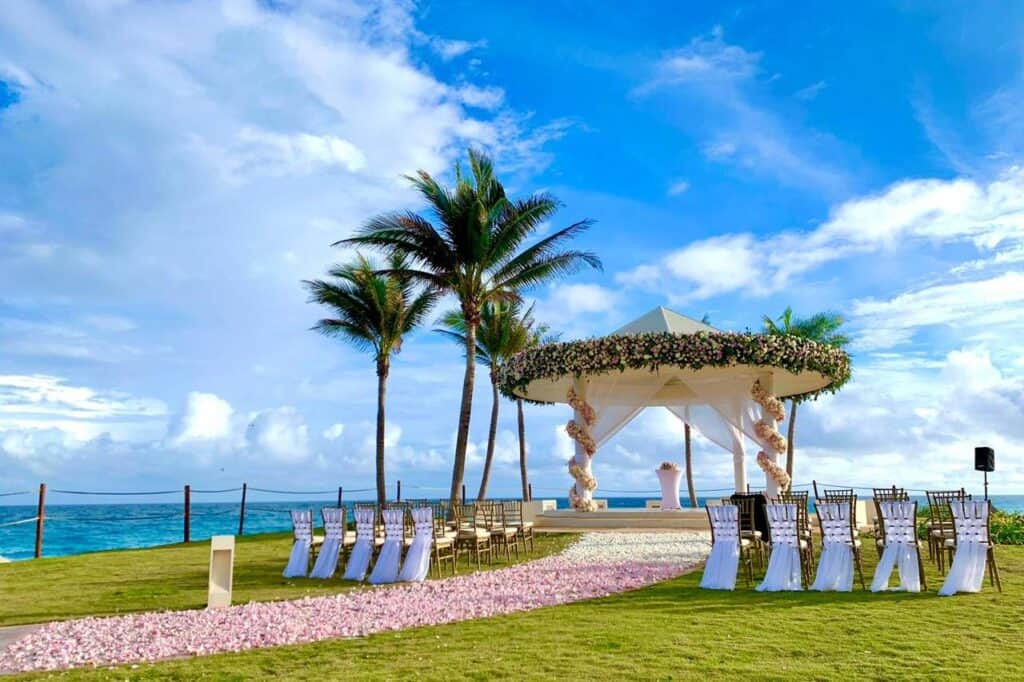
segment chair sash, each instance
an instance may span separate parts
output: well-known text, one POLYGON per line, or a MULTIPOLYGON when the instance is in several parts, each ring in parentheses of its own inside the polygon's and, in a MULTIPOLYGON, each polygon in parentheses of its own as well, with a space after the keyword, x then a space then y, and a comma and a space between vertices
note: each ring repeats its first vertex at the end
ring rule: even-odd
POLYGON ((956 552, 949 572, 939 594, 943 596, 949 596, 959 592, 980 592, 984 580, 989 547, 989 534, 988 529, 990 506, 989 501, 956 500, 950 502, 950 509, 953 517, 956 541, 956 552))
POLYGON ((332 508, 328 507, 321 510, 324 523, 325 538, 313 568, 310 574, 310 578, 326 579, 331 578, 336 571, 344 535, 345 513, 344 508, 332 508))
POLYGON ((823 547, 815 579, 810 589, 817 591, 838 591, 847 592, 852 590, 854 566, 852 529, 850 517, 851 503, 820 502, 817 507, 823 540, 823 547))
POLYGON ((349 580, 362 581, 365 577, 374 546, 374 529, 375 510, 371 508, 358 508, 353 511, 356 523, 356 541, 352 549, 343 579, 349 580))
POLYGON ((433 510, 430 506, 412 509, 412 515, 415 531, 414 537, 399 575, 399 580, 406 581, 423 581, 428 574, 433 543, 433 510))
POLYGON ((802 591, 801 572, 800 541, 797 504, 768 504, 766 508, 771 536, 771 554, 764 580, 756 587, 756 591, 802 591))
POLYGON ((891 574, 894 568, 898 568, 899 580, 898 591, 921 592, 921 581, 916 521, 916 503, 904 501, 879 501, 878 506, 885 534, 885 543, 882 555, 876 568, 871 587, 872 592, 887 591, 891 574))
POLYGON ((294 540, 289 560, 283 572, 284 578, 306 577, 309 570, 309 558, 312 541, 312 510, 291 510, 290 514, 292 522, 294 540))
POLYGON ((398 578, 401 561, 401 555, 404 536, 404 522, 405 508, 398 509, 387 509, 382 512, 385 530, 385 540, 368 580, 372 584, 394 583, 398 578))
POLYGON ((739 534, 739 511, 737 506, 732 504, 706 506, 713 532, 714 542, 706 563, 700 586, 705 589, 734 590, 738 571, 740 543, 739 534))

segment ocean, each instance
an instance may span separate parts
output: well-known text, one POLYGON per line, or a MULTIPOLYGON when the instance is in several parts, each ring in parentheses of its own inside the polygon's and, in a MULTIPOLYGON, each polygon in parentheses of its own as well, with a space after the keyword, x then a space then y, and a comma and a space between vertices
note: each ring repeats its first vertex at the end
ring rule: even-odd
MULTIPOLYGON (((104 550, 147 547, 181 542, 183 538, 183 511, 181 503, 173 504, 57 504, 47 507, 43 544, 43 557, 64 556, 104 550)), ((35 522, 15 523, 20 520, 35 517, 35 506, 0 506, 0 555, 12 561, 31 558, 34 550, 35 522)), ((290 530, 289 510, 297 508, 311 508, 318 511, 322 506, 332 505, 332 500, 314 500, 268 501, 248 501, 244 531, 248 534, 290 530)), ((236 534, 238 530, 240 503, 236 502, 193 502, 191 509, 191 540, 201 540, 219 534, 236 534)), ((1005 511, 1024 512, 1024 495, 992 496, 993 505, 1005 511)), ((648 497, 608 497, 611 508, 643 508, 648 497)), ((558 508, 566 508, 569 502, 558 498, 558 508)), ((345 500, 346 506, 361 500, 345 500)))

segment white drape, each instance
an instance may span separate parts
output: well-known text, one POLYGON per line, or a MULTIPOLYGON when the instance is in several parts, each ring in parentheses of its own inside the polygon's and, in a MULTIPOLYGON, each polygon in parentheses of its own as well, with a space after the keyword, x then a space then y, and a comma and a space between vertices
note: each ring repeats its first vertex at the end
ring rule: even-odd
POLYGON ((739 529, 738 508, 734 505, 716 505, 707 507, 714 537, 714 542, 709 556, 706 562, 704 571, 700 584, 701 589, 734 590, 737 576, 739 557, 739 529))
POLYGON ((361 508, 354 511, 357 536, 349 558, 343 578, 347 580, 360 581, 364 580, 373 551, 374 545, 374 517, 376 512, 372 509, 361 508))
POLYGON ((802 591, 801 570, 801 558, 799 550, 801 540, 799 536, 797 508, 795 504, 768 504, 766 508, 771 535, 771 553, 764 581, 756 587, 756 591, 802 591))
POLYGON ((309 577, 320 579, 327 579, 332 577, 336 571, 342 544, 344 529, 344 510, 340 508, 323 508, 322 515, 324 523, 325 537, 312 571, 309 577))
POLYGON ((853 559, 852 548, 845 543, 826 541, 818 565, 816 577, 811 589, 815 591, 833 591, 848 592, 852 590, 853 578, 853 559))
POLYGON ((368 581, 372 584, 381 584, 394 582, 397 580, 401 561, 401 556, 404 533, 404 509, 387 509, 382 512, 385 529, 385 540, 368 581))
POLYGON ((900 591, 921 592, 921 582, 916 524, 916 503, 912 502, 884 501, 878 505, 885 537, 885 547, 875 572, 871 587, 872 592, 887 591, 891 574, 894 568, 898 569, 900 591))
POLYGON ((956 541, 956 552, 948 575, 942 587, 939 591, 939 595, 950 596, 958 592, 980 592, 984 580, 987 564, 988 548, 990 539, 988 533, 989 501, 951 501, 950 506, 954 521, 956 541))
POLYGON ((413 541, 407 552, 406 557, 399 576, 399 580, 406 581, 423 581, 427 576, 429 569, 431 553, 433 542, 433 510, 430 506, 412 510, 415 532, 413 541))
POLYGON ((285 578, 305 577, 309 570, 309 558, 312 541, 312 510, 291 510, 290 515, 292 520, 294 541, 288 563, 283 572, 285 578))

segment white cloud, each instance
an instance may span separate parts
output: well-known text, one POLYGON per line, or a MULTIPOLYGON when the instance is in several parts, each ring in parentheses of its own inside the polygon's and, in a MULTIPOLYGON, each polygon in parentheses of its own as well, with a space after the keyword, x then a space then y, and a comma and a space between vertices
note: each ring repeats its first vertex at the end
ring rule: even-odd
POLYGON ((742 80, 757 74, 761 53, 752 53, 739 46, 726 44, 721 27, 715 27, 708 36, 695 36, 685 47, 665 53, 655 66, 653 76, 636 90, 639 95, 659 88, 686 83, 699 82, 720 85, 723 81, 742 80))
POLYGON ((272 175, 298 173, 303 174, 314 172, 323 167, 337 167, 352 172, 362 170, 368 164, 365 155, 356 145, 338 136, 303 133, 282 134, 245 126, 238 134, 238 144, 230 151, 232 168, 235 174, 267 173, 272 175))
POLYGON ((176 445, 197 442, 221 441, 231 438, 235 432, 234 410, 228 402, 214 394, 194 391, 188 394, 184 409, 171 426, 169 434, 170 441, 176 445))
POLYGON ((344 424, 338 423, 332 425, 323 431, 322 435, 325 440, 333 441, 338 439, 344 434, 344 424))
POLYGON ((305 459, 309 455, 308 427, 303 417, 294 407, 285 406, 258 412, 252 416, 246 431, 246 440, 249 446, 260 452, 282 461, 297 461, 305 459))
POLYGON ((799 90, 793 95, 798 99, 806 101, 810 101, 816 98, 827 86, 826 82, 824 80, 820 80, 799 90))
POLYGON ((61 418, 68 419, 99 420, 124 417, 158 417, 166 414, 166 408, 161 401, 137 398, 118 392, 101 392, 88 387, 71 385, 63 378, 44 375, 0 375, 0 416, 61 418))
POLYGON ((505 94, 503 89, 496 87, 481 87, 471 84, 460 87, 456 92, 459 101, 468 106, 489 110, 494 110, 501 106, 504 102, 505 94))
POLYGON ((969 179, 940 180, 926 179, 901 181, 876 194, 847 200, 832 210, 829 219, 811 231, 784 231, 755 238, 748 234, 728 234, 697 241, 672 252, 658 263, 650 263, 616 276, 619 282, 636 286, 665 287, 674 291, 674 299, 681 301, 705 298, 734 291, 763 296, 789 287, 794 279, 840 259, 906 247, 920 241, 937 245, 967 243, 984 252, 999 248, 1012 254, 1001 259, 1005 263, 1015 262, 1014 255, 1024 241, 1024 169, 1015 167, 985 186, 969 179), (707 258, 708 267, 700 270, 707 258))
POLYGON ((690 183, 686 180, 680 179, 672 182, 669 186, 667 193, 670 196, 678 196, 686 192, 690 188, 690 183))
POLYGON ((445 39, 435 36, 429 36, 427 41, 431 48, 445 61, 450 61, 458 57, 462 56, 475 49, 483 48, 487 46, 487 41, 481 40, 471 42, 463 40, 445 39))

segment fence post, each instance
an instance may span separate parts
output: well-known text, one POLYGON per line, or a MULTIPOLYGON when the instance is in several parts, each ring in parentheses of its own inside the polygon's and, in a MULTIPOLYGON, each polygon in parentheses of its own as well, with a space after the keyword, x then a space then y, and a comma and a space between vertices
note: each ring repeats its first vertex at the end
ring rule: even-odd
POLYGON ((342 505, 343 493, 343 487, 339 485, 338 489, 337 506, 339 509, 342 505))
POLYGON ((42 554, 42 548, 44 524, 45 508, 46 484, 41 482, 39 490, 36 526, 35 546, 34 553, 34 558, 40 558, 42 554))
POLYGON ((240 514, 238 532, 239 536, 243 535, 247 492, 247 483, 243 482, 241 499, 240 514))
POLYGON ((462 493, 462 504, 465 505, 466 503, 466 486, 463 482, 461 491, 462 493))
POLYGON ((532 483, 528 483, 528 501, 532 501, 533 500, 532 491, 532 483))
POLYGON ((401 481, 399 480, 398 479, 396 483, 397 487, 396 496, 396 500, 397 502, 401 502, 401 481))
POLYGON ((190 543, 190 493, 191 495, 190 485, 184 485, 184 543, 190 543))

